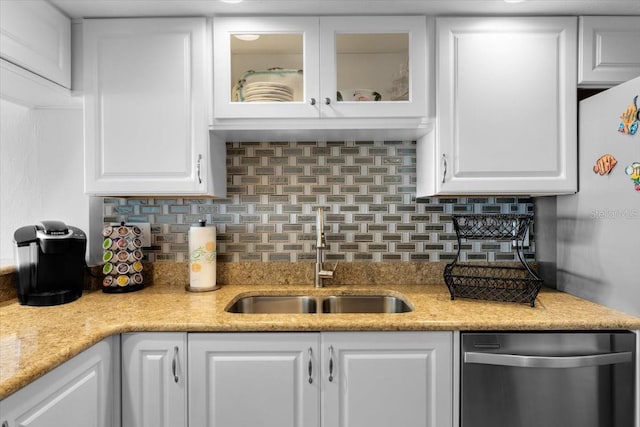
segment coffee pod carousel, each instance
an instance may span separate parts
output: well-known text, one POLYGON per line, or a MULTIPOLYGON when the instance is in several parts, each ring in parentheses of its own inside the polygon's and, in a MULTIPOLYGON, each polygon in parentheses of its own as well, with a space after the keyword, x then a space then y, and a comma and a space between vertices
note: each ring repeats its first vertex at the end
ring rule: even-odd
POLYGON ((102 291, 106 293, 120 293, 136 291, 143 289, 142 238, 142 231, 138 226, 122 223, 118 226, 105 226, 103 230, 103 283, 102 291))

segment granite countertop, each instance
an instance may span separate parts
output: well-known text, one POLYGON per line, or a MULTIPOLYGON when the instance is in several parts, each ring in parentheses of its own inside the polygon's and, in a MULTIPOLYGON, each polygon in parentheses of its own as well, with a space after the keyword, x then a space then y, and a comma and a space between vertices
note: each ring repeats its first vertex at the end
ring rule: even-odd
POLYGON ((187 331, 191 332, 238 331, 300 331, 493 330, 575 330, 598 329, 640 329, 640 319, 564 293, 542 288, 534 308, 521 304, 458 299, 451 301, 446 286, 441 284, 427 285, 398 285, 391 287, 376 285, 332 285, 318 290, 308 285, 225 285, 217 291, 198 293, 187 292, 183 286, 154 285, 137 292, 121 294, 106 294, 100 291, 86 292, 80 299, 67 304, 48 307, 21 306, 15 300, 4 302, 0 308, 0 399, 4 398, 90 346, 113 334, 137 331, 187 331), (235 314, 226 312, 225 308, 240 296, 257 293, 330 295, 356 291, 362 293, 381 293, 404 296, 413 309, 411 313, 391 314, 235 314))

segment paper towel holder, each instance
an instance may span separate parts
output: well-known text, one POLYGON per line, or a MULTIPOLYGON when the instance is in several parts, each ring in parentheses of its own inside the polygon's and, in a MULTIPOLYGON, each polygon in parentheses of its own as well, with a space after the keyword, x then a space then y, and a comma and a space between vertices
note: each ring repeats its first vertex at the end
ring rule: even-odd
POLYGON ((194 292, 206 292, 216 290, 220 288, 216 283, 216 257, 217 253, 216 236, 216 229, 214 225, 207 228, 205 219, 200 219, 197 224, 193 224, 189 230, 189 282, 185 287, 187 291, 194 292), (208 283, 213 283, 211 286, 208 283), (208 282, 202 283, 204 281, 208 282))

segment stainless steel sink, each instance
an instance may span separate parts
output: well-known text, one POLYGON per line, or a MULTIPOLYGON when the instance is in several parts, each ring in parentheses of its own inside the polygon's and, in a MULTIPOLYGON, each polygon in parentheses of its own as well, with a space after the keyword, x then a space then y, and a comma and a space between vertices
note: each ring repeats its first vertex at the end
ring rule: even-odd
POLYGON ((248 296, 239 299, 227 309, 228 312, 237 313, 252 313, 256 314, 267 313, 315 313, 317 310, 317 302, 316 298, 308 296, 248 296))
POLYGON ((341 295, 337 296, 332 296, 324 298, 322 304, 322 309, 323 313, 402 313, 412 311, 411 307, 402 299, 394 296, 374 295, 341 295))
POLYGON ((246 314, 290 313, 299 314, 324 313, 328 314, 335 313, 403 313, 412 311, 411 307, 401 297, 382 295, 345 295, 323 296, 295 295, 258 295, 241 297, 227 308, 226 312, 246 314))

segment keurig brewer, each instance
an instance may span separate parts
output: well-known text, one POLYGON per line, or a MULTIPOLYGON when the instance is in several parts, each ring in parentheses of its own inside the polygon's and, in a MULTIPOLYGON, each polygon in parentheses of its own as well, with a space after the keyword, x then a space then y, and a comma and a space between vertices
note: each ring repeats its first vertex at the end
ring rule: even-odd
POLYGON ((36 306, 47 306, 67 303, 75 300, 81 296, 85 270, 86 234, 81 230, 72 226, 68 226, 60 221, 42 221, 41 224, 22 227, 16 230, 14 235, 17 270, 17 291, 20 304, 36 306))

